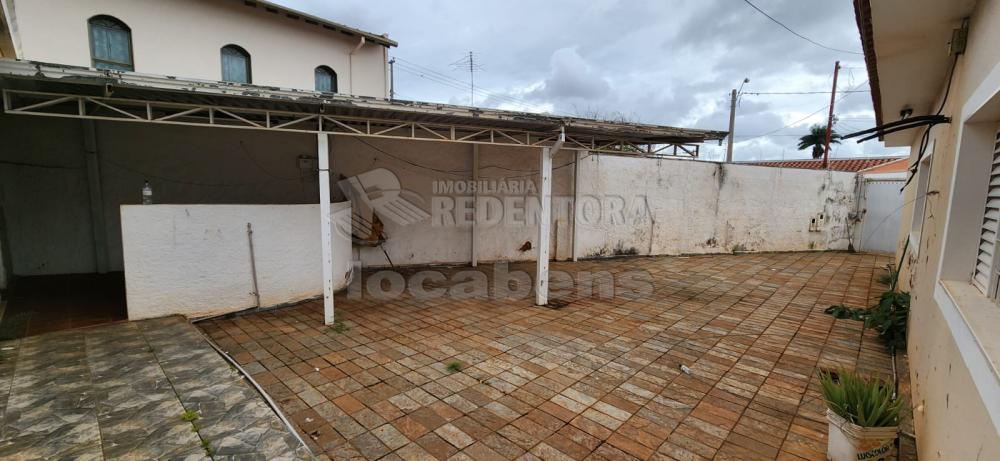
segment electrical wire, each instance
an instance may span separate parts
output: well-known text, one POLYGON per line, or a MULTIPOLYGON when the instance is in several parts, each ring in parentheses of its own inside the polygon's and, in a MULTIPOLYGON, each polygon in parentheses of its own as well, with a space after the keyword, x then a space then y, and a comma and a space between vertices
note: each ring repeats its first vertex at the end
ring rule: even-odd
POLYGON ((797 32, 773 17, 754 4, 749 0, 744 0, 744 2, 763 15, 789 32, 798 37, 816 46, 832 51, 858 55, 863 55, 863 53, 859 52, 835 48, 824 45, 797 32))
MULTIPOLYGON (((918 172, 922 160, 925 154, 926 148, 928 147, 930 134, 933 125, 926 128, 922 136, 917 158, 910 170, 910 174, 900 191, 903 191, 912 181, 918 172)), ((956 54, 953 60, 949 74, 945 94, 944 94, 940 105, 935 115, 941 114, 949 98, 954 75, 957 66, 957 62, 960 55, 956 54)))
MULTIPOLYGON (((743 142, 766 136, 771 136, 780 131, 796 125, 827 109, 831 106, 827 104, 802 118, 788 124, 782 127, 763 134, 746 139, 743 142)), ((856 94, 852 91, 868 83, 868 79, 850 90, 842 92, 842 96, 834 102, 840 102, 844 99, 852 94, 856 94)))
MULTIPOLYGON (((413 70, 433 75, 433 76, 459 86, 466 90, 471 88, 470 84, 462 81, 423 65, 395 56, 393 57, 402 63, 404 67, 409 66, 413 70)), ((514 104, 518 104, 526 106, 533 106, 521 99, 506 95, 498 94, 479 88, 472 89, 481 96, 497 98, 514 104)))
MULTIPOLYGON (((804 95, 825 94, 829 94, 831 91, 804 91, 800 92, 747 92, 741 93, 748 95, 804 95)), ((852 90, 848 91, 839 92, 842 94, 849 93, 867 93, 871 90, 852 90)))
POLYGON ((521 99, 506 95, 496 93, 477 87, 472 87, 468 82, 464 82, 428 67, 416 63, 397 56, 393 56, 397 60, 397 64, 403 71, 440 84, 464 91, 472 91, 477 95, 486 98, 490 98, 530 110, 541 111, 541 106, 535 105, 521 99))

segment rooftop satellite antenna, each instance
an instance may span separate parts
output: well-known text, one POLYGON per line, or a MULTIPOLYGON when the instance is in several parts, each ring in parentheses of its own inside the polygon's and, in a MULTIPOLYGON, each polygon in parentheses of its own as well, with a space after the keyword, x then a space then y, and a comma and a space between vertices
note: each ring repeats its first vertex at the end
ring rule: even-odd
POLYGON ((475 94, 474 77, 474 73, 483 70, 481 65, 477 63, 478 59, 476 55, 473 51, 469 51, 467 55, 460 59, 450 64, 451 68, 461 71, 466 71, 469 73, 470 83, 470 106, 474 107, 475 103, 474 94, 475 94))

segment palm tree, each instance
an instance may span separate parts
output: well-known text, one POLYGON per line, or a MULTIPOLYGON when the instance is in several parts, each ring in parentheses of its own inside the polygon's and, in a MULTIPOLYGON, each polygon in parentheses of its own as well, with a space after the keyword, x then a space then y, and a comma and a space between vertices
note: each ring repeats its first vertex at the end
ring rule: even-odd
MULTIPOLYGON (((799 138, 798 150, 803 150, 812 147, 812 157, 815 159, 822 158, 823 156, 826 139, 826 127, 817 124, 810 127, 810 133, 799 138)), ((835 144, 840 143, 841 136, 835 130, 831 132, 830 140, 831 144, 835 144)))

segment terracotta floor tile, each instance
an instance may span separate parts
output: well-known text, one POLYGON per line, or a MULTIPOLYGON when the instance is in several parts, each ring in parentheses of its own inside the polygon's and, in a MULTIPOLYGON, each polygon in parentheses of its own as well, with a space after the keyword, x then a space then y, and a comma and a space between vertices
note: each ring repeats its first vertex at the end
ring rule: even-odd
MULTIPOLYGON (((579 273, 646 271, 653 281, 652 292, 633 299, 567 294, 568 305, 557 310, 534 306, 531 299, 417 299, 406 293, 396 299, 380 300, 336 295, 336 313, 347 328, 338 332, 323 325, 322 302, 314 301, 282 309, 199 323, 210 337, 245 363, 287 414, 297 416, 300 429, 314 428, 332 459, 352 452, 362 457, 396 459, 629 459, 824 459, 827 434, 815 371, 823 367, 856 366, 865 372, 889 374, 889 357, 871 331, 863 331, 859 322, 833 319, 822 311, 832 303, 868 303, 884 289, 876 282, 889 258, 875 255, 826 252, 610 259, 551 263, 551 269, 579 273), (460 362, 461 370, 448 370, 447 363, 460 362)), ((434 267, 443 274, 446 288, 463 267, 434 267)), ((535 273, 532 263, 511 263, 507 269, 535 273)), ((399 268, 404 277, 430 268, 399 268)), ((478 269, 490 280, 494 268, 483 264, 478 269)))

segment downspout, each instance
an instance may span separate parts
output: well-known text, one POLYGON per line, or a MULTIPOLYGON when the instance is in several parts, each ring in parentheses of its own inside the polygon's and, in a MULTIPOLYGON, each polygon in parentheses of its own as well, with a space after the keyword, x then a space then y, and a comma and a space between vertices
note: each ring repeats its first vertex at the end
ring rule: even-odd
POLYGON ((9 33, 12 45, 14 49, 16 59, 24 59, 23 53, 15 16, 14 5, 12 4, 12 0, 0 0, 0 4, 6 23, 4 25, 9 33))
POLYGON ((348 89, 350 95, 354 95, 353 84, 354 79, 353 66, 353 58, 354 54, 362 48, 366 44, 366 40, 365 36, 361 36, 359 41, 357 45, 349 52, 349 68, 348 72, 349 76, 349 85, 348 89))

